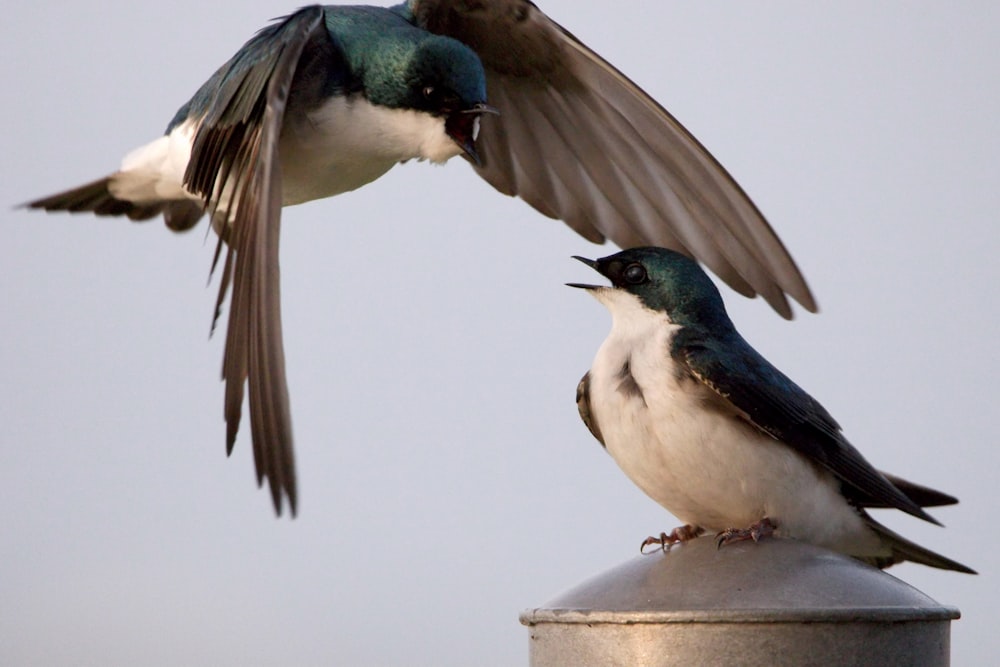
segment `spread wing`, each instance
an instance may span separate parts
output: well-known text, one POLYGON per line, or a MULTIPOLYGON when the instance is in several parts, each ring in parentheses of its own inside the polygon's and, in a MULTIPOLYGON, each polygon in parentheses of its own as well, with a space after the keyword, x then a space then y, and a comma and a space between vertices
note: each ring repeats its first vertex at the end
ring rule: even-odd
POLYGON ((587 239, 601 244, 607 237, 622 248, 649 245, 671 248, 697 258, 743 295, 761 294, 783 317, 792 316, 786 293, 812 312, 817 307, 798 268, 764 217, 732 177, 682 125, 633 82, 526 0, 471 2, 467 0, 409 0, 410 20, 430 31, 455 37, 478 52, 487 73, 487 91, 490 103, 500 109, 499 117, 483 117, 476 148, 483 161, 476 171, 500 192, 519 196, 545 215, 561 219, 587 239))
MULTIPOLYGON (((761 431, 789 446, 834 474, 841 480, 844 493, 858 506, 893 507, 934 523, 938 523, 915 502, 877 470, 845 439, 836 421, 818 402, 768 362, 735 332, 724 338, 704 336, 689 326, 675 336, 671 351, 672 357, 692 378, 713 392, 742 418, 761 431)), ((942 494, 931 499, 940 501, 946 497, 942 494)))
POLYGON ((245 382, 248 387, 252 437, 258 485, 267 477, 276 512, 281 513, 283 492, 294 515, 297 499, 290 411, 284 360, 280 311, 279 240, 282 193, 278 141, 293 79, 305 74, 299 70, 300 60, 308 66, 312 59, 302 57, 307 47, 312 52, 330 42, 321 7, 308 7, 259 32, 231 61, 224 65, 177 116, 175 123, 194 118, 198 124, 185 177, 185 187, 204 197, 215 221, 222 219, 216 261, 222 252, 223 238, 227 245, 215 318, 231 285, 231 299, 223 367, 228 452, 232 451, 241 418, 245 382))

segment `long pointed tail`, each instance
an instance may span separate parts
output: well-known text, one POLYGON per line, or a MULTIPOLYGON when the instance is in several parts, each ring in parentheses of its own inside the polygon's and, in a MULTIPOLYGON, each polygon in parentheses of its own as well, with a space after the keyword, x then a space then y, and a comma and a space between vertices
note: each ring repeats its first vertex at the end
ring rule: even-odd
POLYGON ((869 526, 881 537, 884 544, 890 548, 892 553, 891 557, 881 558, 877 557, 861 559, 881 568, 905 561, 910 561, 937 568, 971 574, 977 574, 976 571, 964 565, 916 544, 903 537, 866 515, 865 519, 869 526))
POLYGON ((134 221, 148 220, 162 213, 169 229, 176 231, 184 231, 194 226, 204 213, 204 207, 197 202, 189 199, 163 200, 148 202, 134 202, 114 197, 109 186, 116 175, 112 175, 63 192, 26 203, 24 207, 49 211, 90 212, 100 216, 125 216, 134 221))

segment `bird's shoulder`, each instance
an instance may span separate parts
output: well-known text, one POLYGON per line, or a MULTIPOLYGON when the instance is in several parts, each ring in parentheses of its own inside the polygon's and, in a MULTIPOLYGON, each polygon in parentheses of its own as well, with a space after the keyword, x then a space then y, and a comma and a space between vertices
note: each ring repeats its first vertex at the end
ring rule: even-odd
POLYGON ((819 402, 761 355, 734 329, 720 333, 689 325, 679 330, 670 341, 670 354, 677 365, 695 379, 746 414, 755 426, 779 439, 784 440, 807 428, 814 437, 834 442, 841 439, 839 424, 819 402))
POLYGON ((298 78, 297 91, 314 91, 316 96, 327 95, 335 89, 347 89, 353 86, 351 69, 338 35, 329 29, 330 8, 313 5, 277 19, 256 33, 227 61, 215 71, 212 75, 176 113, 168 125, 166 133, 188 120, 198 121, 211 114, 215 121, 244 121, 263 112, 261 103, 285 52, 290 49, 300 52, 295 64, 288 72, 298 78))
POLYGON ((469 2, 465 0, 411 0, 395 9, 419 27, 433 33, 450 36, 466 44, 476 52, 487 70, 506 76, 543 79, 567 71, 569 64, 567 46, 579 41, 527 0, 495 0, 491 2, 469 2))

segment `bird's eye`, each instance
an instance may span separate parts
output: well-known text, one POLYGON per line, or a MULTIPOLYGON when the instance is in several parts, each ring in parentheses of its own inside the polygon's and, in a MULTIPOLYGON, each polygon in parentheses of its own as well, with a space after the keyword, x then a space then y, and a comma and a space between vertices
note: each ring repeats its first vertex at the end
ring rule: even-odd
POLYGON ((640 264, 631 264, 624 270, 623 275, 626 282, 633 285, 637 285, 647 281, 647 274, 645 268, 640 264))
POLYGON ((432 86, 426 86, 422 92, 425 98, 429 99, 433 97, 435 93, 435 88, 432 86))

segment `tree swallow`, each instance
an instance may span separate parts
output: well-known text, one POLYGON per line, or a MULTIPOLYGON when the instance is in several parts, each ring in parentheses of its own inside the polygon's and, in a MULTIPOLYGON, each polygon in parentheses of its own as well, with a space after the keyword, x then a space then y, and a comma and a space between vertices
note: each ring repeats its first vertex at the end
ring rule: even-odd
POLYGON ((672 250, 646 247, 627 250, 596 261, 577 257, 610 280, 611 286, 570 284, 587 290, 609 309, 613 321, 611 331, 577 389, 577 403, 583 421, 634 484, 687 525, 646 541, 666 547, 709 531, 717 532, 721 543, 773 533, 836 550, 882 568, 905 560, 972 574, 974 570, 913 543, 876 522, 866 510, 873 507, 895 508, 937 524, 922 508, 958 502, 949 495, 879 472, 842 435, 840 426, 817 401, 774 367, 740 336, 727 314, 719 291, 697 263, 672 250))
POLYGON ((412 0, 395 8, 308 6, 259 31, 178 110, 163 136, 125 156, 119 171, 77 188, 27 203, 30 208, 87 212, 146 220, 162 214, 170 230, 188 230, 207 212, 220 239, 213 268, 224 253, 216 316, 231 287, 231 302, 223 367, 228 452, 233 448, 247 385, 258 484, 267 478, 278 514, 285 495, 294 514, 297 498, 281 328, 278 250, 281 207, 347 192, 372 182, 398 163, 413 159, 441 163, 461 154, 500 193, 519 196, 543 214, 562 220, 591 242, 612 241, 622 247, 654 243, 696 256, 742 295, 761 295, 784 317, 792 316, 786 294, 812 312, 817 305, 796 265, 766 220, 726 170, 666 111, 635 84, 526 0, 412 0))

